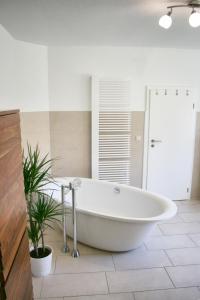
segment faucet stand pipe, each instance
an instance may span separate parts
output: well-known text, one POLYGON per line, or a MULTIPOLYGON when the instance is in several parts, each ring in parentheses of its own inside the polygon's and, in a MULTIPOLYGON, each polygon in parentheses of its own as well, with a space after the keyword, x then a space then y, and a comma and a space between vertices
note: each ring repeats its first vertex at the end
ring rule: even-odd
POLYGON ((80 256, 79 250, 77 248, 77 227, 76 210, 76 192, 74 188, 72 186, 72 211, 73 217, 72 215, 73 225, 73 249, 71 255, 72 253, 72 257, 76 258, 80 256))
POLYGON ((61 197, 63 212, 62 218, 63 226, 63 252, 66 253, 70 251, 70 250, 67 244, 67 231, 66 218, 65 203, 64 204, 65 200, 65 186, 63 185, 61 185, 61 197))

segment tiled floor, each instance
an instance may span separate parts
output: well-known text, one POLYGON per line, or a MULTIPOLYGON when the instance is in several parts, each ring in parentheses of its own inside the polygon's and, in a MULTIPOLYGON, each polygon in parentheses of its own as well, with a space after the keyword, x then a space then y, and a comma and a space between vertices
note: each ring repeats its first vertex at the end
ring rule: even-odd
POLYGON ((178 215, 166 223, 159 224, 149 239, 143 246, 136 250, 125 253, 111 253, 102 251, 80 244, 79 248, 81 255, 79 259, 73 259, 69 254, 65 255, 62 251, 62 232, 58 229, 48 234, 46 238, 47 243, 52 246, 54 251, 53 258, 52 272, 49 276, 42 278, 33 278, 35 299, 45 300, 49 299, 60 300, 147 300, 200 300, 200 201, 190 200, 192 201, 181 201, 177 202, 178 210, 178 215))

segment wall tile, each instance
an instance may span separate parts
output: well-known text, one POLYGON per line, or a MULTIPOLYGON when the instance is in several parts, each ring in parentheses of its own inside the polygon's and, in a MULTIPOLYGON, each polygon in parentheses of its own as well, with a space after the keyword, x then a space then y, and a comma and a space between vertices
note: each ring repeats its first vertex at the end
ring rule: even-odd
MULTIPOLYGON (((50 153, 52 157, 57 158, 53 168, 53 174, 56 176, 70 176, 91 177, 91 112, 87 111, 53 111, 49 112, 22 112, 21 114, 22 144, 25 149, 28 140, 32 146, 39 144, 42 154, 50 153)), ((143 159, 144 135, 144 122, 145 112, 132 112, 132 134, 131 153, 132 157, 131 164, 131 184, 138 187, 142 187, 143 159)), ((192 186, 192 198, 200 198, 200 113, 197 113, 196 136, 194 162, 192 186)))
POLYGON ((34 147, 38 144, 42 155, 46 155, 47 153, 51 154, 50 143, 50 129, 49 116, 49 112, 21 112, 20 115, 21 130, 22 142, 22 146, 24 149, 26 154, 27 144, 28 141, 32 147, 34 147))
POLYGON ((90 133, 91 129, 91 112, 83 112, 77 111, 75 112, 69 111, 67 112, 50 112, 50 125, 51 147, 51 151, 52 157, 57 158, 53 168, 53 174, 56 176, 68 176, 91 177, 91 137, 90 133))

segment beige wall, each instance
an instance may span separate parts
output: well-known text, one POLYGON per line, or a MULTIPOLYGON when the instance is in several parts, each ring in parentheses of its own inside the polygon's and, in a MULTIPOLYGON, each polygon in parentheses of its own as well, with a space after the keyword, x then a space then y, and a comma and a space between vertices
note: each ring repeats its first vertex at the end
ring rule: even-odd
POLYGON ((49 112, 21 112, 20 115, 21 130, 22 140, 22 146, 26 153, 27 146, 27 142, 33 147, 34 147, 38 144, 40 148, 41 154, 47 154, 47 153, 51 154, 50 141, 50 129, 49 112))
POLYGON ((131 185, 138 187, 142 187, 142 183, 143 165, 143 158, 144 138, 144 121, 145 113, 143 112, 132 112, 132 137, 131 158, 131 185))
MULTIPOLYGON (((54 111, 50 112, 27 112, 21 113, 22 141, 23 146, 26 147, 27 140, 32 146, 39 145, 42 153, 50 153, 52 158, 56 158, 52 172, 54 176, 70 176, 91 177, 91 112, 87 111, 54 111)), ((132 155, 132 169, 131 184, 138 187, 142 186, 143 149, 144 141, 144 112, 132 112, 132 147, 131 151, 132 155)), ((200 113, 197 113, 196 137, 193 174, 192 187, 192 198, 200 198, 200 113)))
MULTIPOLYGON (((91 177, 91 112, 75 111, 68 111, 63 112, 50 112, 50 125, 51 147, 51 156, 57 158, 53 170, 53 174, 56 176, 72 176, 91 177)), ((132 112, 132 172, 131 183, 136 186, 140 187, 142 184, 142 172, 143 150, 143 142, 144 120, 144 112, 132 112), (141 137, 139 142, 136 137, 141 137)))
POLYGON ((81 111, 70 111, 58 112, 50 112, 50 127, 51 149, 51 153, 52 157, 57 158, 53 170, 53 174, 56 176, 70 176, 91 177, 91 112, 81 111))

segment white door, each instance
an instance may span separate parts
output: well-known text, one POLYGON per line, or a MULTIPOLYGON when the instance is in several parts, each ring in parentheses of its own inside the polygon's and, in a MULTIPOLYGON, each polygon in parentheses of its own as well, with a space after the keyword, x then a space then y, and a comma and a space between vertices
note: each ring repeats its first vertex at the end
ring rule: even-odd
POLYGON ((174 200, 189 199, 190 197, 192 174, 194 143, 195 113, 193 96, 191 91, 183 88, 179 89, 171 88, 165 89, 151 89, 149 92, 149 105, 148 126, 147 143, 146 178, 146 186, 147 190, 161 194, 174 200))

